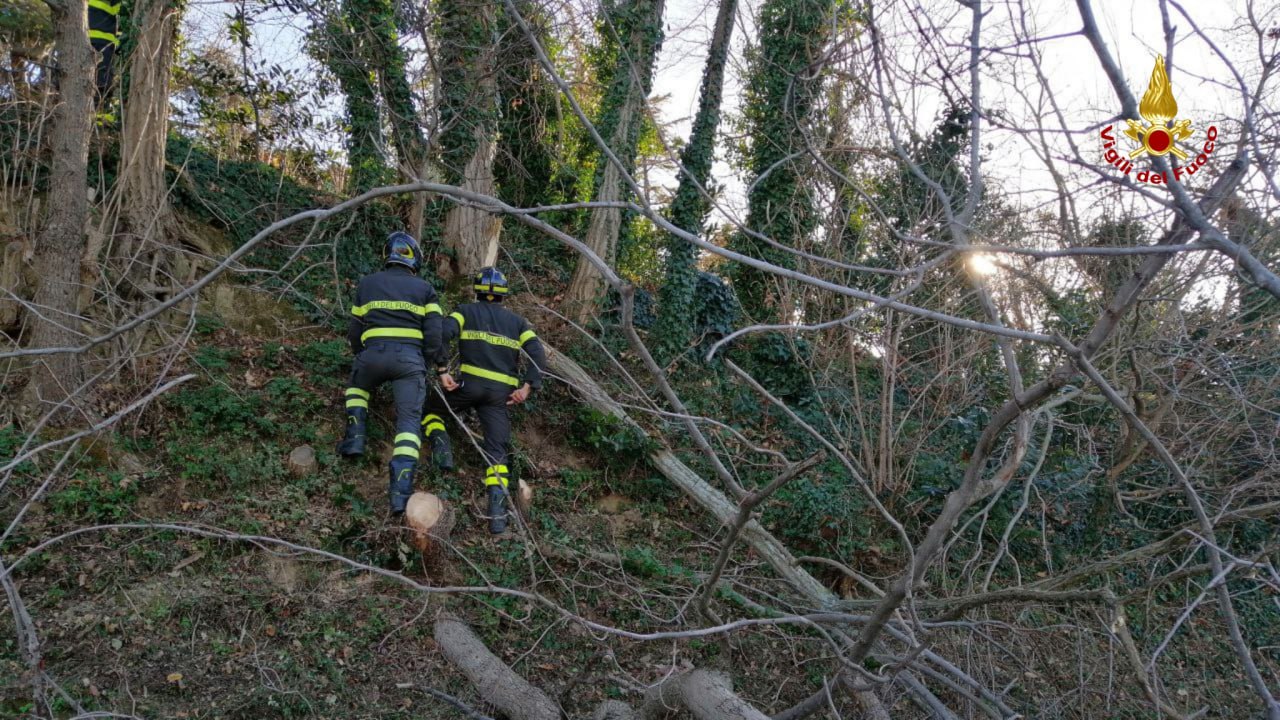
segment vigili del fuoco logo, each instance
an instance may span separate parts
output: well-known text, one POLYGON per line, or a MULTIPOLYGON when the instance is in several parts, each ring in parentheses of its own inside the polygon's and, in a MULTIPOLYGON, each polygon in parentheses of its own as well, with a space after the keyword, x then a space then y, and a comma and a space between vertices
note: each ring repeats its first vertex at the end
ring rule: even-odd
MULTIPOLYGON (((1163 56, 1157 55, 1149 85, 1139 104, 1139 113, 1143 121, 1126 119, 1127 126, 1122 132, 1138 146, 1126 155, 1117 146, 1113 125, 1106 126, 1100 134, 1105 152, 1105 160, 1126 175, 1132 175, 1135 166, 1133 161, 1144 156, 1158 157, 1168 154, 1174 155, 1183 164, 1173 167, 1174 178, 1183 182, 1204 167, 1216 147, 1217 127, 1210 125, 1205 132, 1205 141, 1194 158, 1178 144, 1190 138, 1195 132, 1189 119, 1177 119, 1178 106, 1165 67, 1163 56)), ((1159 173, 1149 169, 1138 170, 1134 177, 1139 182, 1162 186, 1169 182, 1168 173, 1159 173)))

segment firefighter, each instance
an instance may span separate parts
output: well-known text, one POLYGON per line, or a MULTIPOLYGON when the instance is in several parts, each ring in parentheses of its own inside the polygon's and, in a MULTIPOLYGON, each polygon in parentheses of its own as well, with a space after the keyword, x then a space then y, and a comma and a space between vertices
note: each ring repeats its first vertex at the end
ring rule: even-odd
POLYGON ((118 21, 121 0, 117 0, 113 3, 109 0, 88 0, 88 15, 89 37, 92 48, 98 54, 95 89, 98 108, 104 107, 113 81, 113 56, 119 44, 118 21))
POLYGON ((478 302, 462 305, 442 321, 442 335, 436 370, 445 393, 430 393, 422 422, 435 464, 446 471, 453 468, 452 450, 443 419, 474 407, 483 432, 482 453, 486 467, 484 481, 487 490, 489 529, 492 535, 505 533, 508 521, 506 507, 509 470, 507 464, 511 432, 509 407, 525 402, 533 391, 541 387, 542 368, 546 365, 545 352, 532 327, 526 320, 500 305, 510 290, 505 276, 496 268, 487 267, 475 276, 473 287, 478 302), (448 365, 451 343, 457 338, 460 358, 459 377, 455 380, 448 365), (522 352, 532 361, 526 364, 523 379, 517 375, 522 352))
POLYGON ((405 232, 394 232, 386 240, 383 253, 384 269, 360 279, 346 334, 355 357, 349 385, 345 392, 346 432, 337 452, 344 457, 361 456, 365 450, 368 403, 375 388, 384 383, 391 383, 396 409, 394 449, 389 465, 390 510, 393 515, 401 515, 413 490, 413 476, 419 459, 421 444, 419 422, 426 397, 428 359, 439 355, 442 312, 433 287, 417 275, 421 265, 421 251, 416 240, 405 232))

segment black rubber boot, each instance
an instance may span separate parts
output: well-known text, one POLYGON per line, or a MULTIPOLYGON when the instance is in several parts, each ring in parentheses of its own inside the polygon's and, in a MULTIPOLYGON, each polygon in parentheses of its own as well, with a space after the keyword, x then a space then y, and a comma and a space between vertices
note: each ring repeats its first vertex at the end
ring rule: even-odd
POLYGON ((367 408, 348 408, 346 413, 347 417, 347 424, 344 439, 337 445, 337 451, 340 456, 347 457, 356 457, 364 454, 366 441, 366 428, 367 408))
POLYGON ((395 458, 389 464, 390 473, 389 494, 390 511, 394 515, 400 515, 404 513, 409 499, 413 492, 413 476, 417 464, 412 460, 395 458))
POLYGON ((488 508, 489 530, 492 535, 499 535, 507 531, 508 520, 506 504, 506 490, 499 485, 488 486, 488 508))
POLYGON ((433 462, 438 469, 442 470, 453 470, 454 464, 450 440, 446 431, 435 431, 429 438, 433 462))

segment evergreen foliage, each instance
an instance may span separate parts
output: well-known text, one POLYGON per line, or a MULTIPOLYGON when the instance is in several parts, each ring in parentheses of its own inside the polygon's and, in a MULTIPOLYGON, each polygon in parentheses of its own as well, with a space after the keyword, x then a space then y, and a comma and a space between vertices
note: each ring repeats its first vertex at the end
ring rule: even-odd
MULTIPOLYGON (((741 253, 787 267, 795 267, 791 255, 762 240, 757 233, 786 248, 803 246, 815 226, 816 218, 807 178, 806 139, 811 113, 821 91, 823 77, 810 71, 825 47, 834 6, 833 0, 766 0, 759 13, 759 45, 751 55, 744 107, 745 121, 750 143, 747 169, 751 178, 747 226, 753 231, 735 233, 731 246, 741 253)), ((793 308, 780 307, 780 299, 771 289, 772 277, 747 266, 736 266, 733 271, 734 286, 747 317, 757 321, 774 321, 791 316, 793 308)))

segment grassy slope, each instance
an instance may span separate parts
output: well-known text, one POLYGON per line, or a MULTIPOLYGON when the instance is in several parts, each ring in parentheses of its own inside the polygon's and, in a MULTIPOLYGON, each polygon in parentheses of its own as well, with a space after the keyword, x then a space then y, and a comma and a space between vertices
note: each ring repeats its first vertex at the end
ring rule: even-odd
MULTIPOLYGON (((361 461, 339 461, 332 449, 342 427, 340 396, 348 360, 344 342, 321 330, 288 332, 275 340, 226 327, 214 316, 202 316, 199 330, 177 372, 196 371, 200 378, 173 392, 144 416, 83 447, 59 488, 6 547, 8 554, 73 527, 116 522, 170 522, 215 527, 239 533, 273 536, 392 569, 429 584, 500 585, 541 592, 594 620, 635 629, 660 629, 679 614, 695 579, 680 567, 707 563, 709 527, 643 465, 622 456, 599 463, 582 424, 591 422, 561 389, 551 389, 517 414, 517 472, 539 489, 532 521, 542 542, 621 553, 626 569, 619 572, 587 557, 541 557, 523 542, 491 543, 475 515, 481 476, 477 454, 453 431, 462 471, 447 477, 421 477, 418 484, 442 495, 463 510, 454 538, 465 559, 429 574, 384 519, 389 397, 375 394, 372 451, 361 461), (285 469, 289 450, 305 442, 317 449, 317 472, 296 478, 285 469), (611 588, 600 573, 624 577, 632 587, 611 588)), ((127 710, 149 717, 445 717, 453 713, 411 686, 421 683, 465 697, 475 696, 460 677, 444 667, 430 640, 432 616, 445 605, 471 619, 493 648, 553 692, 583 678, 562 701, 581 712, 618 689, 599 642, 524 602, 496 596, 430 599, 412 590, 317 558, 164 531, 135 530, 82 535, 53 549, 21 570, 23 592, 47 645, 47 667, 87 708, 127 710)), ((618 661, 632 673, 655 680, 670 667, 666 647, 610 642, 618 661)), ((20 661, 7 637, 0 658, 0 714, 19 712, 26 701, 20 661)), ((717 643, 684 644, 683 658, 712 662, 717 643)), ((33 467, 20 492, 39 480, 33 467)))

